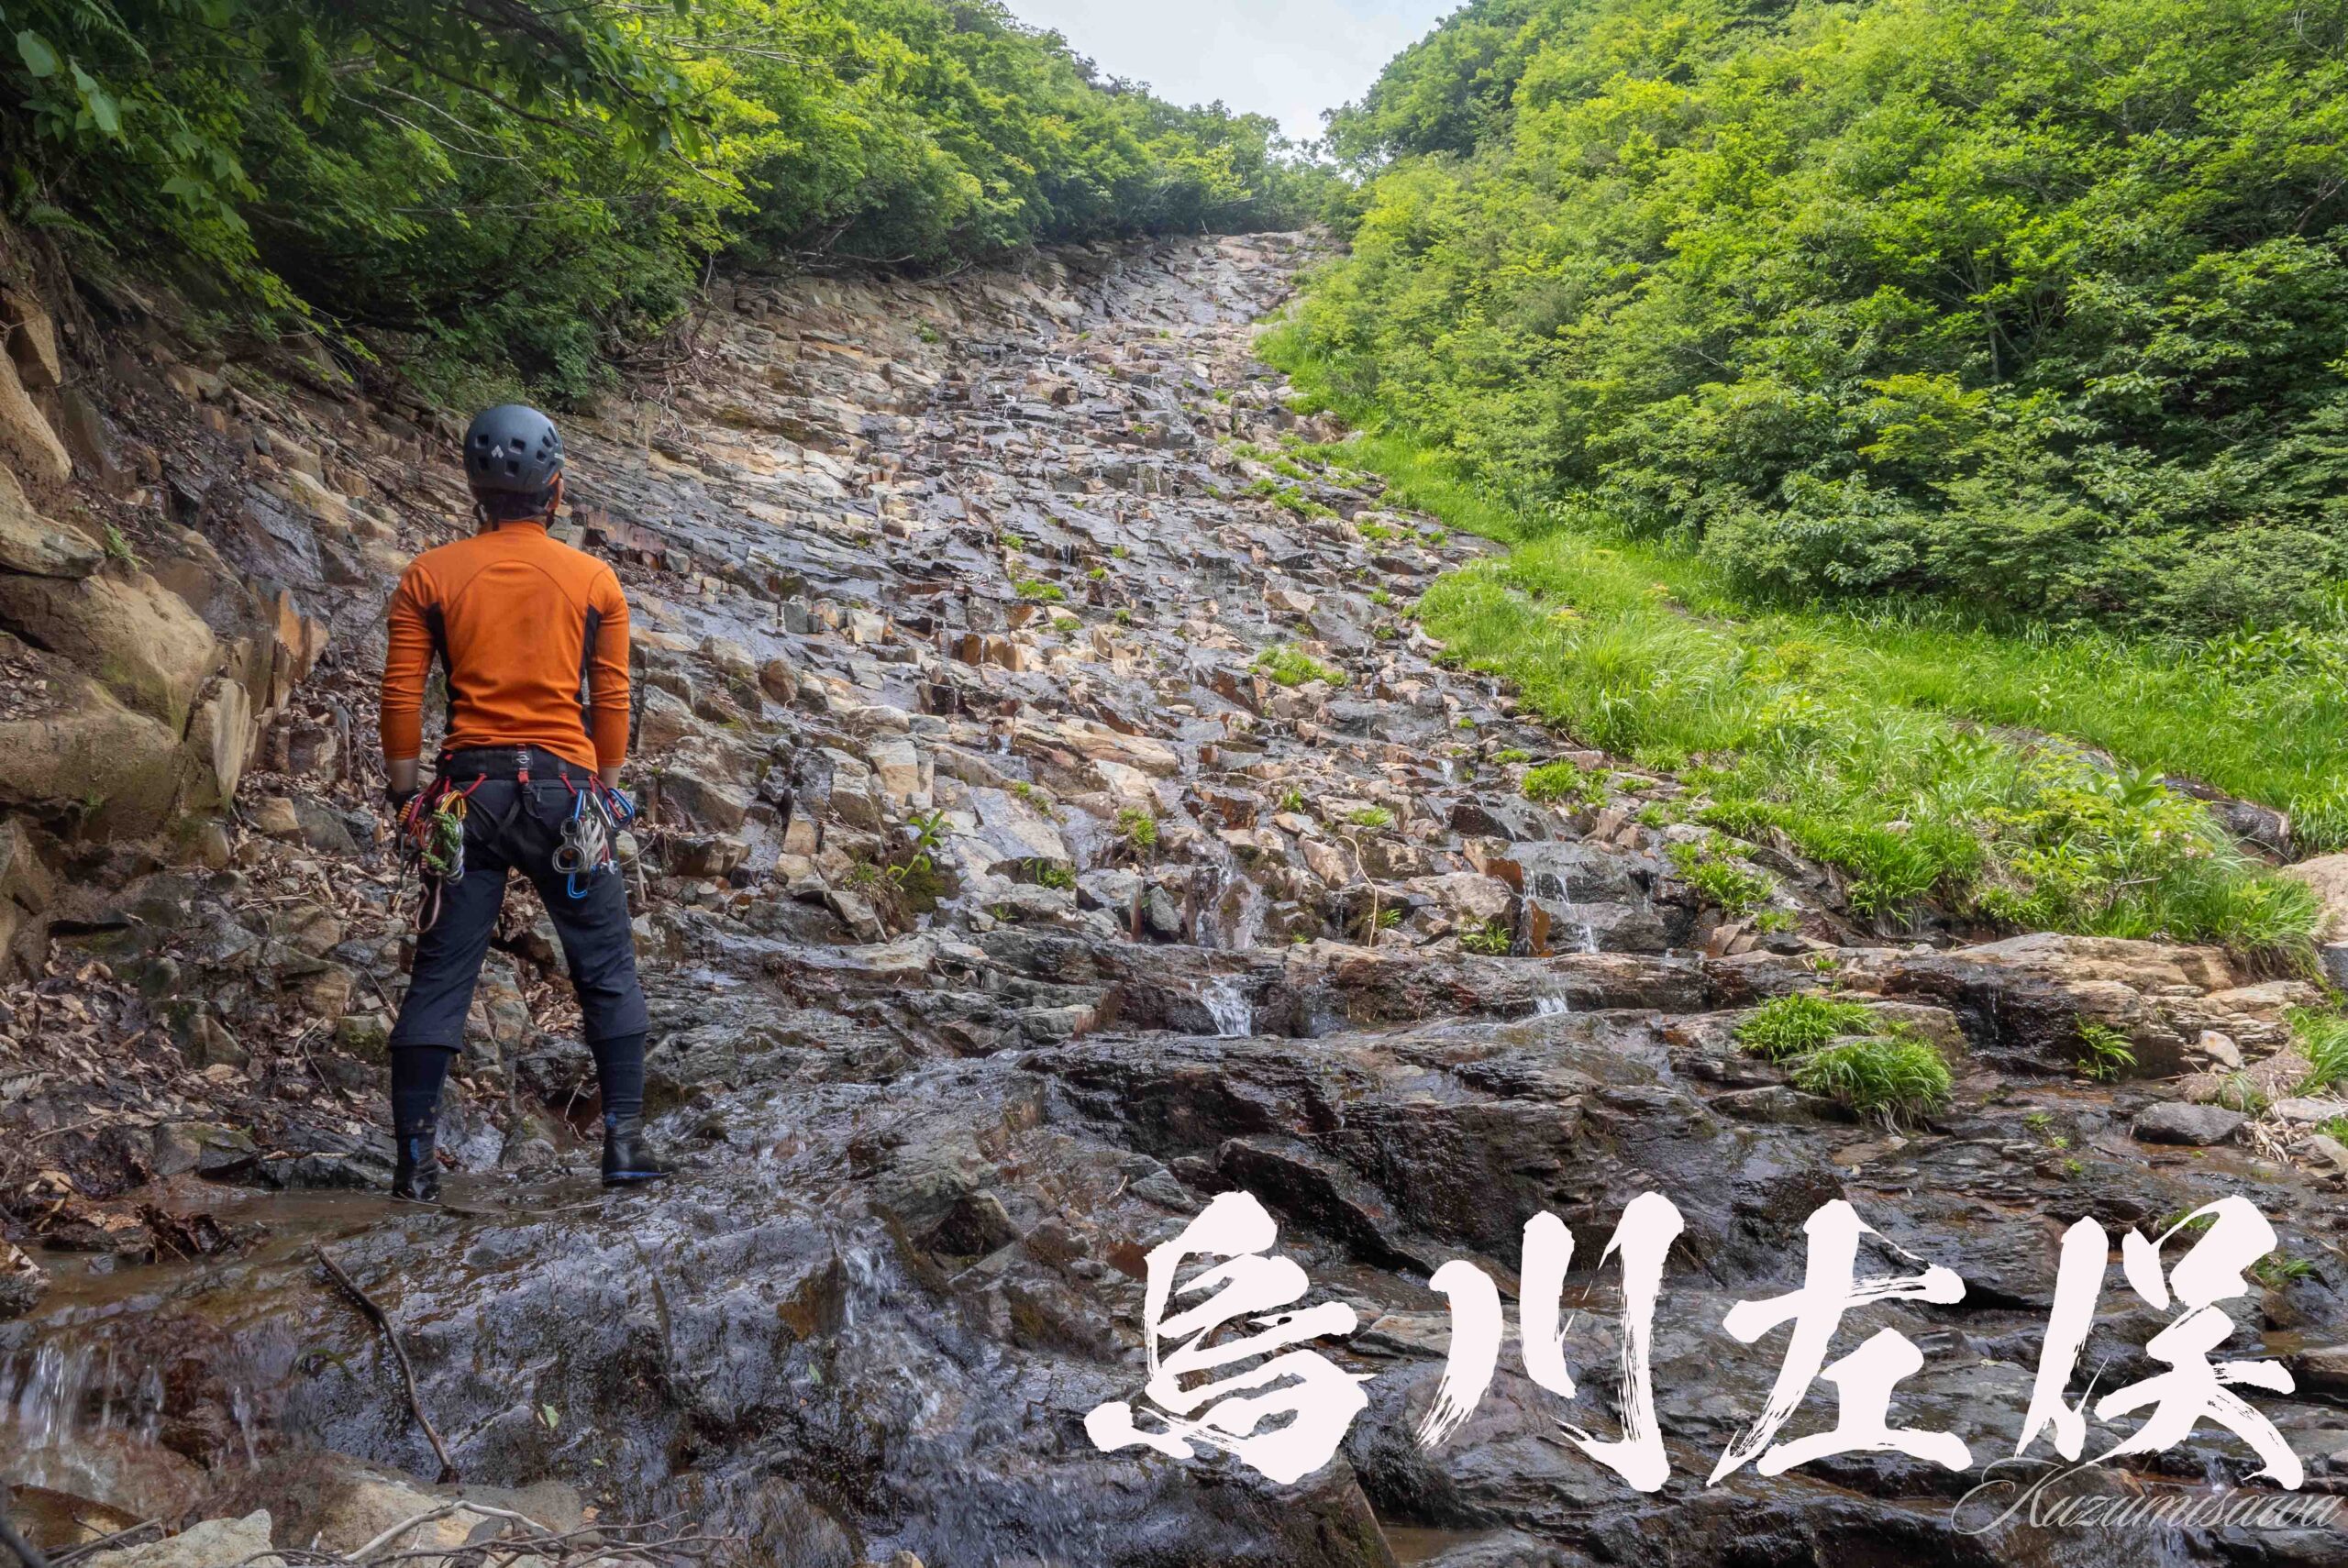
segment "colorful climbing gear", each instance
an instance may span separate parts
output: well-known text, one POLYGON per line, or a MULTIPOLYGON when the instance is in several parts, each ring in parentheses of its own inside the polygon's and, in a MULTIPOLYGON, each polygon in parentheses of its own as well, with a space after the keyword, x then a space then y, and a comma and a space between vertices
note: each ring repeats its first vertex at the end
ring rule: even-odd
POLYGON ((418 933, 430 930, 438 916, 444 889, 464 878, 465 824, 471 794, 485 780, 478 779, 462 790, 444 779, 412 798, 403 809, 397 834, 402 859, 419 872, 425 891, 418 911, 418 933))
POLYGON ((566 878, 566 890, 572 899, 584 899, 589 889, 588 879, 598 874, 619 872, 615 834, 635 820, 635 808, 626 795, 593 778, 582 785, 564 776, 572 795, 572 809, 552 858, 553 868, 566 878))

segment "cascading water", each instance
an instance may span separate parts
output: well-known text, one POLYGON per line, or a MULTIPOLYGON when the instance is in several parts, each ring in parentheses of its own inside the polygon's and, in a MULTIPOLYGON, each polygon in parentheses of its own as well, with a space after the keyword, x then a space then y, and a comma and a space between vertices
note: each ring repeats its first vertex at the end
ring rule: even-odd
POLYGON ((1200 945, 1241 952, 1253 947, 1260 936, 1270 901, 1260 886, 1241 870, 1227 846, 1210 835, 1202 841, 1214 878, 1213 889, 1198 914, 1196 935, 1200 945))
POLYGON ((1202 994, 1200 999, 1214 1023, 1217 1036, 1221 1038, 1243 1038, 1252 1035, 1254 1010, 1235 979, 1218 977, 1202 994))

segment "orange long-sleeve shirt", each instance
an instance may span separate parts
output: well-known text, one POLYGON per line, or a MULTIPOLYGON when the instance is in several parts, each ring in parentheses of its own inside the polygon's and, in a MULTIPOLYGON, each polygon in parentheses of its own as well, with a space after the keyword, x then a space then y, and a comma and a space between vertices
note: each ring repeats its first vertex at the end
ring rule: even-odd
POLYGON ((515 522, 426 552, 411 563, 390 602, 388 651, 381 695, 381 734, 385 758, 396 762, 419 756, 423 697, 436 653, 447 669, 451 708, 446 749, 534 745, 584 767, 615 767, 625 760, 629 725, 628 613, 620 586, 609 565, 551 538, 540 524, 515 522))

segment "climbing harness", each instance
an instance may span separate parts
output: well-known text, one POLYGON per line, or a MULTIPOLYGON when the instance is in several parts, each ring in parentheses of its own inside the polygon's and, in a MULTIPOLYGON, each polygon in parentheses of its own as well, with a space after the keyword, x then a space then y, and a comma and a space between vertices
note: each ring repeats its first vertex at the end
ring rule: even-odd
POLYGON ((591 778, 583 786, 565 777, 564 781, 572 793, 572 809, 552 858, 553 869, 566 878, 566 890, 572 899, 584 899, 593 875, 619 872, 615 834, 635 820, 635 807, 626 795, 591 778))

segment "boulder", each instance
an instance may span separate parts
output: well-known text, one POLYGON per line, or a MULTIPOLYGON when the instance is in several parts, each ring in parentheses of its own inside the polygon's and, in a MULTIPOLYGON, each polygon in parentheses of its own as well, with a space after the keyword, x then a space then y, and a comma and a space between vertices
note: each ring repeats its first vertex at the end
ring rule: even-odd
POLYGON ((662 688, 647 685, 638 689, 637 745, 640 753, 660 753, 701 733, 703 726, 687 702, 662 688))
POLYGON ((2318 934, 2326 942, 2348 940, 2348 852, 2316 858, 2281 868, 2280 874, 2305 883, 2315 891, 2324 909, 2324 919, 2318 934))
POLYGON ((178 735, 153 717, 124 707, 98 683, 73 678, 65 705, 57 712, 0 723, 0 804, 44 809, 74 808, 91 813, 91 824, 100 831, 138 834, 155 830, 168 818, 177 790, 180 764, 178 735))
POLYGON ((2170 1101, 2154 1105, 2138 1115, 2132 1126, 2132 1135, 2141 1142, 2200 1146, 2221 1143, 2232 1139, 2248 1120, 2243 1113, 2216 1105, 2170 1101))
POLYGON ((2055 1072, 2074 1072, 2083 1061, 2080 1024, 2097 1023, 2126 1034, 2137 1060, 2128 1076, 2167 1078, 2191 1070, 2187 1052, 2216 1016, 2180 1017, 2187 999, 2234 989, 2234 973, 2221 950, 2134 940, 2037 933, 1957 950, 1899 955, 1885 964, 1879 987, 1888 994, 1922 996, 1947 1006, 1960 1018, 1977 1050, 1996 1064, 2055 1072))
POLYGON ((0 1240, 0 1321, 21 1316, 32 1309, 50 1286, 47 1273, 28 1255, 5 1240, 0 1240))
POLYGON ((755 796, 747 789, 702 767, 679 766, 664 769, 659 778, 662 821, 681 821, 705 832, 730 835, 741 828, 755 796))
POLYGON ((0 469, 0 568, 14 573, 76 580, 93 575, 104 560, 104 552, 82 533, 53 522, 34 511, 12 476, 0 469))
POLYGON ((179 1535, 145 1545, 99 1554, 84 1560, 82 1568, 282 1568, 282 1560, 271 1553, 272 1527, 270 1514, 260 1510, 239 1519, 216 1519, 196 1524, 179 1535))
POLYGON ((927 790, 922 757, 909 739, 889 738, 874 742, 869 748, 870 765, 877 785, 889 800, 902 807, 927 790))
POLYGON ((198 766, 190 805, 201 810, 218 809, 234 798, 260 732, 247 689, 238 680, 223 679, 214 683, 196 710, 188 735, 188 747, 198 766))
POLYGON ((471 1503, 515 1514, 557 1532, 579 1529, 584 1521, 583 1502, 570 1487, 550 1482, 519 1491, 490 1487, 426 1486, 404 1475, 330 1452, 271 1459, 235 1487, 237 1506, 265 1502, 282 1522, 279 1532, 328 1552, 350 1553, 402 1525, 449 1507, 454 1511, 402 1533, 385 1551, 426 1553, 403 1560, 413 1568, 445 1568, 475 1532, 494 1527, 495 1516, 463 1506, 471 1503))
POLYGON ((24 388, 33 392, 54 390, 62 384, 63 375, 54 319, 41 303, 30 294, 7 290, 3 309, 8 325, 6 346, 24 388))
POLYGON ((795 668, 788 658, 778 656, 769 659, 758 668, 758 681, 762 690, 777 702, 788 706, 794 702, 798 694, 799 678, 795 668))
POLYGON ((1069 854, 1056 824, 1021 797, 1005 790, 974 788, 969 791, 969 805, 976 820, 973 835, 992 853, 991 859, 1036 860, 1061 866, 1071 864, 1069 854))
POLYGON ((2297 878, 2315 889, 2323 911, 2318 933, 2320 960, 2331 985, 2348 988, 2348 853, 2322 856, 2283 868, 2280 874, 2297 878))
POLYGON ((216 668, 220 653, 211 630, 182 600, 143 571, 126 577, 94 575, 80 580, 0 574, 0 620, 28 641, 71 660, 96 677, 130 707, 165 721, 175 732, 183 726, 198 690, 216 668))
POLYGON ((41 484, 61 485, 72 477, 72 462, 67 448, 25 386, 15 359, 0 359, 0 455, 12 469, 41 484))

